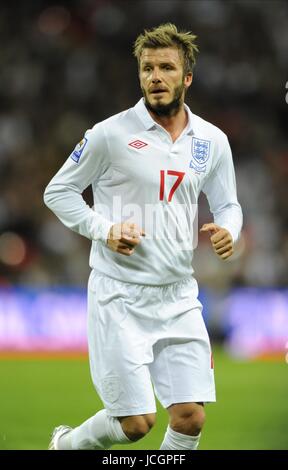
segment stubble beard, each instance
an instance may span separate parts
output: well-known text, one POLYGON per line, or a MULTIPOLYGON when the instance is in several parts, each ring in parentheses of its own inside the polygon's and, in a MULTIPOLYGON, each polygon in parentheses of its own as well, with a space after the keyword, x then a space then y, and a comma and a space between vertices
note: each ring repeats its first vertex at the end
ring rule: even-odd
POLYGON ((176 115, 179 111, 181 107, 182 103, 182 96, 185 89, 184 83, 181 83, 174 91, 174 96, 170 103, 164 104, 158 103, 154 105, 151 104, 144 89, 142 87, 142 91, 144 98, 145 105, 148 110, 160 117, 170 117, 176 115))

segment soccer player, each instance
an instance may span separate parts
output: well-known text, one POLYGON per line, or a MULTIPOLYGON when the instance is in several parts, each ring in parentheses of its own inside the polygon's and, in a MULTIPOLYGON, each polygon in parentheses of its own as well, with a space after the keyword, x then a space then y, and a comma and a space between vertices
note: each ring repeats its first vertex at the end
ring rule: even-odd
POLYGON ((237 200, 232 156, 226 135, 218 128, 192 113, 184 101, 185 95, 192 82, 192 74, 197 48, 194 35, 189 32, 179 32, 174 24, 161 25, 140 35, 134 45, 143 97, 135 106, 97 124, 88 131, 46 189, 44 198, 46 204, 67 227, 92 240, 90 263, 92 269, 88 284, 88 339, 91 373, 94 385, 105 407, 75 429, 62 425, 54 429, 49 448, 54 450, 85 449, 107 449, 116 444, 128 444, 145 436, 154 424, 156 411, 154 392, 169 415, 169 424, 160 448, 168 450, 197 449, 205 418, 204 403, 215 401, 214 371, 209 337, 203 321, 197 283, 193 277, 192 258, 196 235, 197 199, 201 190, 206 194, 214 220, 200 229, 209 233, 213 249, 220 258, 227 259, 233 252, 233 245, 241 230, 242 212, 237 200), (83 191, 92 183, 94 205, 91 209, 82 198, 83 191))

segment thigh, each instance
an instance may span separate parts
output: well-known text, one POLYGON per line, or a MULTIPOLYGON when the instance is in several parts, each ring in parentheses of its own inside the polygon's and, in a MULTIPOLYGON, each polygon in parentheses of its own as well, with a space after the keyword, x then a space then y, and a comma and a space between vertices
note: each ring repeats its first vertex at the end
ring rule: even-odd
POLYGON ((214 374, 211 349, 208 334, 202 317, 201 308, 195 308, 183 314, 171 321, 166 333, 166 337, 159 340, 154 346, 154 362, 150 366, 151 376, 154 384, 155 392, 159 400, 165 408, 177 403, 200 402, 211 402, 215 401, 215 393, 214 374))
POLYGON ((90 365, 92 379, 98 393, 101 398, 108 413, 112 416, 131 416, 152 413, 156 411, 154 395, 147 361, 152 360, 152 347, 146 339, 139 325, 130 313, 134 303, 133 295, 130 288, 126 288, 125 284, 103 276, 98 275, 90 278, 88 288, 88 341, 90 365))

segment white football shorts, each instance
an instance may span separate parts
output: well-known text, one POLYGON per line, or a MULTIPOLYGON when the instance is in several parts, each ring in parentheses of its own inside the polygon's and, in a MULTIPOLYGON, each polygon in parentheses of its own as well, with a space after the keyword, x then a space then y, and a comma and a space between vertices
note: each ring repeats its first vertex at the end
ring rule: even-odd
POLYGON ((198 291, 197 282, 191 278, 172 284, 160 286, 147 286, 119 281, 103 275, 93 270, 90 276, 88 286, 88 339, 91 374, 94 385, 109 415, 117 417, 152 413, 156 412, 155 399, 153 389, 162 406, 166 408, 173 404, 188 402, 215 402, 214 370, 209 337, 202 316, 202 306, 197 299, 198 291))

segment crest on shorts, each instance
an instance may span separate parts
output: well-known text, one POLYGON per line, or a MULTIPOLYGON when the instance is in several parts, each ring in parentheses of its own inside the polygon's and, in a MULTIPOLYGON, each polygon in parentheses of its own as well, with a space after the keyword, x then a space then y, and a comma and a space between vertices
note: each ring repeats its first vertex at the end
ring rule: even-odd
POLYGON ((101 387, 102 395, 104 401, 108 401, 110 404, 114 402, 119 398, 120 392, 120 385, 119 378, 116 376, 111 376, 104 378, 101 383, 101 387))
POLYGON ((193 137, 192 140, 192 145, 191 149, 192 159, 190 162, 189 167, 194 169, 195 171, 200 172, 205 172, 206 170, 206 164, 209 158, 210 154, 210 141, 193 137))
POLYGON ((74 150, 71 155, 72 160, 73 160, 77 163, 78 163, 84 149, 87 143, 87 138, 84 137, 76 146, 74 150))

